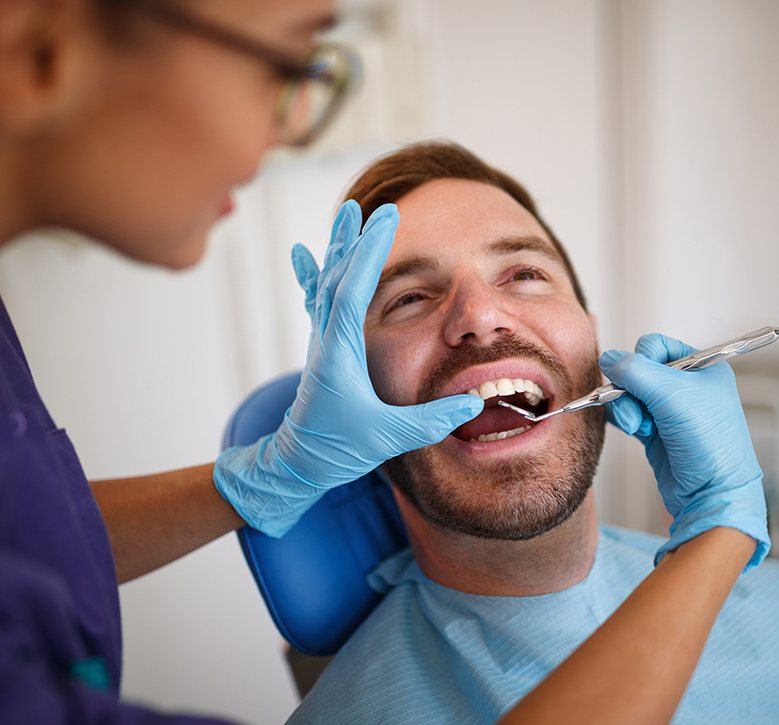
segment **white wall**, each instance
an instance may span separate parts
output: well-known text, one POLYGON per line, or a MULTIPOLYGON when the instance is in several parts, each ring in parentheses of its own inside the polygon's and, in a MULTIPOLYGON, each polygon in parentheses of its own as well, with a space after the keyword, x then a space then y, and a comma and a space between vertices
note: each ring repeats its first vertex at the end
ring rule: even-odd
MULTIPOLYGON (((600 322, 603 346, 629 346, 640 332, 661 328, 703 344, 779 319, 773 210, 777 208, 779 103, 777 99, 779 3, 757 0, 620 2, 616 0, 479 0, 354 1, 345 35, 368 59, 367 85, 360 100, 327 141, 305 157, 282 156, 270 162, 263 177, 242 194, 239 213, 216 234, 206 261, 195 271, 177 275, 140 268, 94 247, 65 245, 39 235, 0 252, 0 290, 16 324, 42 392, 56 420, 68 428, 90 477, 148 472, 213 459, 224 423, 236 401, 261 380, 301 364, 308 325, 287 259, 292 242, 308 242, 321 257, 334 207, 351 174, 379 151, 419 137, 448 135, 525 182, 571 253, 600 322)), ((122 590, 125 642, 125 695, 162 706, 221 712, 253 722, 283 722, 296 700, 280 651, 281 645, 231 535, 122 590)), ((598 497, 605 519, 648 528, 660 524, 656 494, 638 447, 611 432, 599 475, 598 497)), ((756 354, 742 369, 773 382, 779 380, 779 351, 756 354)))
MULTIPOLYGON (((703 347, 779 320, 779 250, 775 216, 779 201, 779 4, 771 0, 732 1, 727 0, 659 0, 625 3, 622 14, 623 106, 623 218, 625 341, 648 331, 663 330, 703 347)), ((648 510, 645 526, 654 525, 652 479, 636 446, 627 462, 631 480, 641 481, 626 513, 637 523, 648 510)), ((753 373, 779 381, 779 350, 774 347, 733 363, 742 378, 753 373)))

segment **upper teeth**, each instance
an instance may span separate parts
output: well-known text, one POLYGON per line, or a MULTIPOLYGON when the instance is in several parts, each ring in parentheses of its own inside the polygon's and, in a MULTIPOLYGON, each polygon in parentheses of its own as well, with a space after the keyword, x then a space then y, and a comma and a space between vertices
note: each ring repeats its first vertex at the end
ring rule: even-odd
POLYGON ((501 378, 494 381, 486 381, 480 384, 478 388, 472 388, 467 391, 468 394, 476 395, 485 400, 497 396, 507 396, 515 393, 524 393, 528 401, 531 405, 535 405, 546 397, 542 389, 536 382, 526 379, 515 379, 501 378))

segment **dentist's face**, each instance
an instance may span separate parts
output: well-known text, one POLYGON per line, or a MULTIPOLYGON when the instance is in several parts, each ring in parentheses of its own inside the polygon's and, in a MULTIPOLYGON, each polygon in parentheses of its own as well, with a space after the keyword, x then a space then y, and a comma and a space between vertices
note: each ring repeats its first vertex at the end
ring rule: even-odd
POLYGON ((554 417, 528 428, 528 420, 496 404, 501 397, 525 408, 553 409, 587 392, 601 382, 597 364, 597 345, 593 321, 577 300, 569 276, 552 243, 536 219, 508 194, 485 183, 447 178, 426 183, 398 201, 400 221, 392 250, 366 318, 365 331, 369 370, 378 395, 388 403, 406 405, 476 389, 486 401, 485 411, 438 444, 391 461, 387 466, 394 483, 430 519, 449 528, 471 534, 496 538, 530 538, 553 528, 570 516, 583 500, 590 485, 602 447, 605 421, 601 409, 554 417))
MULTIPOLYGON (((213 42, 196 33, 174 27, 132 9, 134 3, 116 3, 114 23, 125 26, 117 39, 96 22, 94 5, 114 4, 73 2, 72 27, 62 31, 60 45, 76 59, 60 73, 49 74, 62 79, 62 92, 51 100, 53 118, 40 133, 25 132, 30 141, 24 159, 35 225, 60 226, 83 232, 131 258, 171 268, 190 267, 202 257, 210 228, 233 209, 233 192, 254 176, 265 154, 278 143, 277 103, 287 81, 276 65, 213 42)), ((269 48, 292 62, 302 63, 315 43, 316 33, 331 22, 334 0, 201 0, 173 4, 191 17, 269 48)), ((0 101, 0 142, 2 138, 2 105, 0 101)))

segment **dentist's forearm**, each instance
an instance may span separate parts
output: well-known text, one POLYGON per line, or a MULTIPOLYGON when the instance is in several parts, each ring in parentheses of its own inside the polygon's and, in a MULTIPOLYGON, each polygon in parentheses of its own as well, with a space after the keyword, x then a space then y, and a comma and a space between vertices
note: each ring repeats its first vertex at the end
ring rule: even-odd
POLYGON ((243 525, 243 521, 215 488, 212 481, 213 463, 190 468, 139 477, 91 482, 91 487, 106 524, 116 565, 118 582, 122 583, 152 571, 243 525))
POLYGON ((744 567, 755 551, 755 540, 734 529, 720 527, 705 532, 668 555, 609 619, 578 649, 545 680, 501 720, 502 724, 560 722, 595 723, 667 723, 672 717, 693 673, 716 617, 744 567))

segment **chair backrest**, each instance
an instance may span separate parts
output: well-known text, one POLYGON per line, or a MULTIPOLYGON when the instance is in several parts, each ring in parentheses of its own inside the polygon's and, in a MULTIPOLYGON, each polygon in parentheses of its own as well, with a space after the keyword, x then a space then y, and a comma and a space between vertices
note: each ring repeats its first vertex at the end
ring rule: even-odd
MULTIPOLYGON (((246 560, 273 619, 283 637, 295 648, 309 655, 333 655, 380 601, 381 597, 367 585, 366 575, 382 561, 408 544, 405 529, 389 488, 377 474, 371 473, 351 483, 329 491, 305 513, 298 523, 283 537, 274 539, 248 527, 241 529, 238 535, 246 560)), ((264 435, 275 431, 295 396, 301 374, 293 373, 262 386, 249 395, 229 420, 223 440, 223 447, 251 444, 264 435)))

